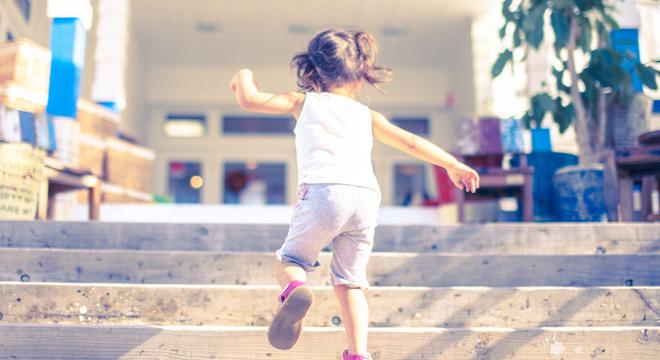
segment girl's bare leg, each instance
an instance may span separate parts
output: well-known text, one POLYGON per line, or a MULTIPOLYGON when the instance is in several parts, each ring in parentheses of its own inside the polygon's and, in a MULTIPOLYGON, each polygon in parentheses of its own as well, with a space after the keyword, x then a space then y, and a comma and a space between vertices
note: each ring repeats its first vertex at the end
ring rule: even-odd
POLYGON ((307 278, 307 274, 303 268, 298 265, 291 263, 282 262, 278 264, 277 271, 277 279, 281 287, 284 288, 293 281, 299 281, 306 282, 307 278))
POLYGON ((359 288, 351 288, 345 285, 334 285, 335 293, 340 303, 342 319, 347 337, 349 354, 367 354, 367 345, 369 312, 368 305, 364 291, 359 288))

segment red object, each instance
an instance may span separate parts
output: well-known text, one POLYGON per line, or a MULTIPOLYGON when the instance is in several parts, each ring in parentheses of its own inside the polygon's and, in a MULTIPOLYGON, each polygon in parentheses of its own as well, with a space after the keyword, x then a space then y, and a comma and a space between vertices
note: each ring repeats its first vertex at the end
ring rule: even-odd
POLYGON ((445 97, 445 108, 450 110, 454 108, 455 104, 455 97, 453 93, 448 93, 445 97))
POLYGON ((454 201, 453 185, 445 169, 435 165, 433 166, 435 174, 438 197, 433 202, 438 205, 443 204, 450 203, 454 201))
POLYGON ((247 184, 248 178, 244 172, 240 170, 234 170, 228 174, 225 180, 228 188, 233 192, 238 193, 242 191, 247 184))
POLYGON ((174 162, 170 163, 170 175, 173 177, 179 178, 184 176, 185 174, 185 164, 183 163, 177 162, 174 162))

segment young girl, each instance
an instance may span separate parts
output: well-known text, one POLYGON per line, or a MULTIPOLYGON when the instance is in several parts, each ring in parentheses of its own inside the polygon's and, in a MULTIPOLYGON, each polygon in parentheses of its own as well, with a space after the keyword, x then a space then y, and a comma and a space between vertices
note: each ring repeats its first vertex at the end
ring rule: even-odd
POLYGON ((240 70, 233 78, 230 85, 241 108, 247 111, 270 114, 292 114, 298 122, 294 130, 298 171, 298 199, 286 240, 276 254, 281 262, 277 270, 277 278, 283 290, 279 298, 280 306, 269 328, 268 337, 271 344, 278 349, 292 349, 300 335, 303 321, 314 299, 313 293, 305 284, 307 273, 320 265, 317 259, 321 249, 332 243, 331 275, 335 293, 339 301, 349 348, 343 354, 343 360, 372 359, 367 350, 368 307, 364 291, 368 286, 366 267, 373 246, 374 234, 381 197, 379 186, 372 167, 371 152, 374 138, 415 157, 445 168, 456 187, 473 193, 479 186, 478 174, 432 143, 392 124, 381 114, 354 100, 365 82, 375 86, 389 80, 391 70, 375 65, 377 46, 372 35, 364 32, 344 30, 327 30, 316 35, 309 44, 307 51, 296 55, 291 62, 297 71, 299 91, 276 95, 260 92, 249 69, 240 70))

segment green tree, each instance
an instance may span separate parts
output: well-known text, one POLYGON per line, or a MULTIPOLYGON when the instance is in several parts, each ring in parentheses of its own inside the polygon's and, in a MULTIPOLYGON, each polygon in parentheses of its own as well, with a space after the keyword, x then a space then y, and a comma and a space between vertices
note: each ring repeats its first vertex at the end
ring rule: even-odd
POLYGON ((574 125, 580 154, 580 163, 599 162, 602 152, 606 145, 607 111, 608 104, 615 101, 626 106, 633 99, 632 74, 622 66, 626 60, 634 62, 634 70, 644 85, 651 89, 657 89, 656 77, 659 73, 653 67, 639 63, 632 54, 618 52, 610 45, 610 32, 619 26, 612 16, 614 8, 602 0, 503 0, 502 12, 505 23, 498 33, 506 47, 499 55, 492 68, 492 76, 497 77, 502 73, 507 64, 525 60, 530 49, 538 49, 548 35, 553 35, 554 56, 557 60, 551 71, 556 85, 546 92, 532 95, 529 108, 522 119, 526 127, 539 126, 549 111, 562 132, 574 125), (576 55, 579 51, 586 58, 586 65, 580 68, 576 63, 576 55), (552 34, 545 33, 548 28, 552 29, 552 34), (519 53, 524 55, 517 59, 519 53))

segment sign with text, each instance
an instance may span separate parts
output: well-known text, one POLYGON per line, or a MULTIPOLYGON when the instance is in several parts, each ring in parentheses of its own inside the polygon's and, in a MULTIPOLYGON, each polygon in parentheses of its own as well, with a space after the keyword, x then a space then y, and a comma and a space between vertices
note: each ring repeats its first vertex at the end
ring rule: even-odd
POLYGON ((7 143, 0 143, 0 220, 30 220, 35 219, 40 186, 44 175, 44 161, 45 153, 41 150, 33 148, 30 144, 20 143, 15 144, 7 143))

